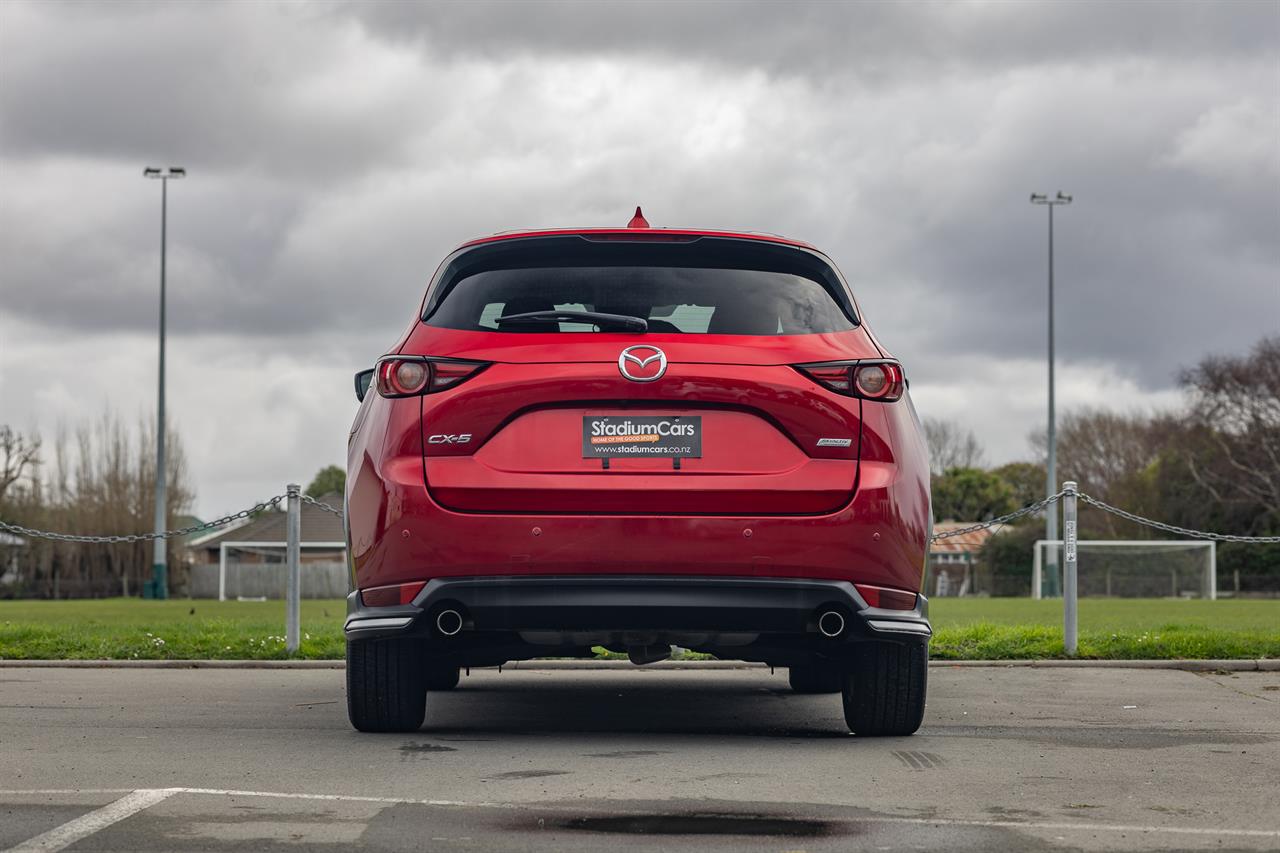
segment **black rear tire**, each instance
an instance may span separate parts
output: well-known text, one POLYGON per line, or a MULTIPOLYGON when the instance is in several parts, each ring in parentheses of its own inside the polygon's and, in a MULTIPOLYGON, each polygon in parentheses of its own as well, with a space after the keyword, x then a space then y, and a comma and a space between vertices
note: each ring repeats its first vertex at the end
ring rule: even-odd
POLYGON ((927 646, 923 644, 868 643, 857 648, 843 684, 842 696, 845 719, 850 730, 861 736, 900 736, 914 734, 922 724, 927 688, 927 646))
POLYGON ((818 665, 790 666, 788 674, 789 684, 794 692, 800 694, 831 694, 841 692, 842 688, 842 674, 840 670, 834 667, 826 667, 818 665))
POLYGON ((347 641, 347 698, 349 719, 354 728, 363 732, 412 732, 421 728, 425 715, 426 681, 420 642, 412 639, 391 638, 383 639, 351 640, 347 641))
POLYGON ((427 691, 446 691, 456 688, 460 680, 460 668, 456 666, 440 665, 434 664, 428 666, 425 671, 425 682, 427 691))

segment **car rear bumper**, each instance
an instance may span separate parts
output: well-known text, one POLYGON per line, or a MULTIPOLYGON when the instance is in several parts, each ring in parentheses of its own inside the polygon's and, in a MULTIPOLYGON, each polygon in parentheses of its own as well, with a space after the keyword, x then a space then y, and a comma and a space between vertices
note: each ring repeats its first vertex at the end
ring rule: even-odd
POLYGON ((925 643, 932 634, 925 596, 917 596, 916 608, 908 611, 868 607, 851 582, 781 578, 656 576, 490 576, 486 577, 431 579, 411 604, 392 607, 365 608, 357 591, 348 596, 347 639, 419 635, 445 644, 487 634, 559 633, 563 635, 630 632, 664 635, 710 634, 750 634, 788 636, 835 644, 872 640, 925 643), (437 617, 443 610, 457 610, 463 617, 463 630, 456 636, 444 637, 436 627, 437 617), (841 614, 845 626, 836 637, 825 636, 819 629, 818 618, 829 610, 841 614))

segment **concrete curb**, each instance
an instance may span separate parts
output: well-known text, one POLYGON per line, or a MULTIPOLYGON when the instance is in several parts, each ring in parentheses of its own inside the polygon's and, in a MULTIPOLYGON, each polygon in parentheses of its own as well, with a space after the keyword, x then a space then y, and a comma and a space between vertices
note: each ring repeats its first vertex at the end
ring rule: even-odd
POLYGON ((930 660, 930 667, 1081 668, 1106 669, 1153 669, 1195 671, 1280 671, 1280 659, 1207 659, 1203 660, 1187 659, 1159 660, 1092 660, 1046 659, 1042 660, 986 660, 982 661, 968 660, 930 660))
POLYGON ((200 668, 215 669, 345 669, 345 660, 40 660, 0 659, 0 668, 63 668, 86 669, 196 669, 200 668))
MULTIPOLYGON (((1193 671, 1280 671, 1280 659, 1178 660, 1081 660, 1048 659, 1044 660, 931 660, 930 667, 1039 668, 1149 669, 1193 671)), ((0 668, 141 669, 305 669, 336 670, 345 668, 344 660, 40 660, 0 659, 0 668)), ((506 664, 505 669, 537 671, 636 669, 628 660, 534 660, 506 664)), ((765 664, 735 661, 664 661, 643 666, 643 670, 738 670, 767 668, 765 664)))

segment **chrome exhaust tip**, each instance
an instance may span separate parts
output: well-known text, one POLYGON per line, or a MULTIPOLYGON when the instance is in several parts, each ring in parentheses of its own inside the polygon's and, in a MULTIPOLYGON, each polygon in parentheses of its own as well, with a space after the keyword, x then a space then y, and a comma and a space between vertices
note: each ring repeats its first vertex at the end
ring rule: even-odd
POLYGON ((846 626, 845 619, 842 614, 834 610, 824 611, 820 616, 817 623, 820 633, 829 638, 835 638, 841 635, 844 631, 846 626))
POLYGON ((436 616, 436 628, 440 634, 447 637, 451 637, 457 635, 463 629, 463 617, 457 610, 451 609, 444 609, 436 616))

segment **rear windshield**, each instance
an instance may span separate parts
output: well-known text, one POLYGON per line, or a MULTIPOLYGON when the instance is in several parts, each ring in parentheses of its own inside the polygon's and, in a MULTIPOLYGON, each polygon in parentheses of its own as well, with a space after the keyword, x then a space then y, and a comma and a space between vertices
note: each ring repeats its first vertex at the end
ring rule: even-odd
POLYGON ((783 335, 835 332, 852 329, 856 325, 830 293, 831 282, 820 282, 802 266, 794 272, 773 260, 763 269, 704 264, 728 261, 723 251, 691 251, 686 247, 664 247, 650 251, 631 249, 575 252, 569 243, 569 258, 562 252, 526 255, 517 266, 509 256, 502 262, 461 269, 442 288, 442 294, 425 319, 429 325, 455 329, 518 333, 591 332, 600 328, 590 323, 552 320, 520 323, 498 323, 499 316, 545 311, 586 311, 642 317, 652 333, 783 335))

